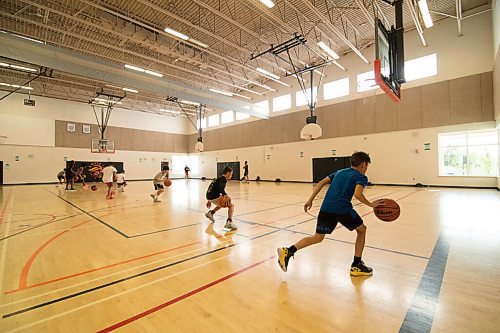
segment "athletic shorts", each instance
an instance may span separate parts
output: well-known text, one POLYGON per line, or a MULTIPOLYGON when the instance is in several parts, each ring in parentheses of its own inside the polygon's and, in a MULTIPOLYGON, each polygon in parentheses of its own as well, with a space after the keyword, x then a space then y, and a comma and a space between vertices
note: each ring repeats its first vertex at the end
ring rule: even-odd
POLYGON ((363 224, 363 220, 353 209, 350 213, 344 214, 337 214, 321 211, 319 213, 317 219, 316 233, 321 234, 331 234, 336 227, 338 222, 339 222, 345 227, 349 230, 352 231, 363 224))
POLYGON ((154 184, 155 191, 156 190, 163 190, 164 188, 163 184, 154 184))
POLYGON ((66 178, 63 176, 58 176, 58 178, 57 176, 58 180, 63 180, 66 178))
POLYGON ((118 188, 119 187, 124 186, 126 186, 126 182, 122 182, 124 183, 117 183, 118 188))
POLYGON ((105 183, 109 189, 110 188, 113 186, 113 182, 107 182, 105 183))

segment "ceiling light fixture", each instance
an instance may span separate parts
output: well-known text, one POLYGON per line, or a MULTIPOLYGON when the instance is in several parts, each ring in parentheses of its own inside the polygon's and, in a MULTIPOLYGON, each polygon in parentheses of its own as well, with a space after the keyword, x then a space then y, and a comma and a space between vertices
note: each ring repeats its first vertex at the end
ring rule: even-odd
POLYGON ((190 41, 204 48, 208 48, 208 45, 195 39, 191 38, 189 38, 189 42, 190 41))
POLYGON ((28 71, 33 72, 37 72, 37 69, 22 66, 11 64, 1 62, 0 65, 2 67, 8 67, 20 70, 28 71))
POLYGON ((187 100, 181 100, 180 102, 184 104, 192 105, 195 106, 199 106, 200 104, 201 103, 194 102, 187 100))
POLYGON ((169 34, 177 37, 184 40, 189 40, 189 38, 188 36, 170 28, 166 27, 164 30, 165 32, 169 34))
POLYGON ((0 86, 5 86, 15 88, 19 88, 29 90, 33 90, 33 88, 28 86, 24 86, 16 85, 5 83, 0 82, 0 86))
POLYGON ((134 89, 124 87, 124 88, 121 89, 128 92, 136 93, 139 93, 139 91, 134 89))
POLYGON ((426 0, 418 0, 418 5, 425 25, 427 29, 433 26, 433 22, 429 12, 428 6, 426 0))
POLYGON ((139 67, 127 64, 124 64, 125 68, 126 68, 141 72, 151 75, 159 77, 163 77, 163 74, 158 73, 153 71, 147 70, 144 69, 139 67))
POLYGON ((209 91, 223 95, 231 97, 233 96, 233 93, 219 90, 211 88, 209 88, 209 91))
POLYGON ((339 57, 337 53, 335 52, 327 45, 322 41, 318 42, 317 45, 331 57, 336 60, 340 58, 339 57))
POLYGON ((281 77, 268 71, 259 67, 257 67, 256 70, 257 71, 260 73, 275 79, 277 80, 281 79, 279 78, 281 77))
POLYGON ((260 0, 261 2, 269 8, 270 8, 274 7, 275 3, 273 1, 269 0, 260 0))

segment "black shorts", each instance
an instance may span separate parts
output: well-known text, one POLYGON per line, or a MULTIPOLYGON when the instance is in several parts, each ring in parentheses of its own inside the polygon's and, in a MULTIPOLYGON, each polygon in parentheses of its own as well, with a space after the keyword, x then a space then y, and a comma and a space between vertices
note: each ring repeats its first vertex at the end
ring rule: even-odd
POLYGON ((58 180, 63 180, 66 178, 63 176, 58 176, 58 178, 57 176, 58 180))
POLYGON ((321 211, 319 213, 317 219, 316 233, 321 234, 331 234, 339 222, 345 227, 349 230, 352 231, 363 224, 363 221, 359 215, 353 210, 349 213, 345 214, 337 214, 321 211))
POLYGON ((163 184, 154 184, 155 191, 156 190, 164 189, 164 188, 163 184))

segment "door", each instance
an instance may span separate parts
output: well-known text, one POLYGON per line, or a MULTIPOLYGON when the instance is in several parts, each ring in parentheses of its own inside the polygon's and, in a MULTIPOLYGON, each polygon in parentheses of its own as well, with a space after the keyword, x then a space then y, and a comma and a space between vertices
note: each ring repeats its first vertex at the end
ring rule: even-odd
POLYGON ((217 165, 217 177, 220 177, 222 174, 223 169, 227 166, 231 167, 233 170, 233 174, 231 180, 240 180, 240 162, 218 162, 217 165))
POLYGON ((317 183, 323 179, 330 174, 340 169, 350 167, 350 157, 329 157, 327 158, 313 158, 313 182, 317 183))

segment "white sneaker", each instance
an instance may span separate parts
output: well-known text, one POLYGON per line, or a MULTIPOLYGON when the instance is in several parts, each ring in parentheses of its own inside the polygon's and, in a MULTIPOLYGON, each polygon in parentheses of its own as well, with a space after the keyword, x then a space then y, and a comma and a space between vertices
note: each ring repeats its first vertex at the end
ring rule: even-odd
POLYGON ((238 228, 232 221, 228 220, 227 219, 225 226, 224 224, 224 228, 232 230, 234 230, 238 228))
POLYGON ((210 221, 211 219, 211 222, 215 222, 215 220, 211 211, 209 210, 205 215, 210 221))

